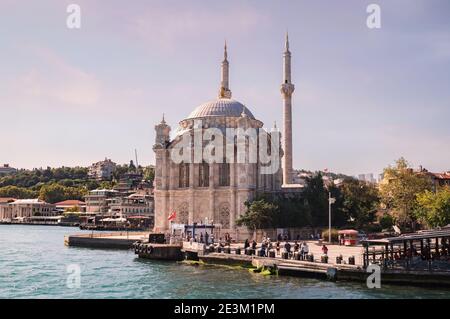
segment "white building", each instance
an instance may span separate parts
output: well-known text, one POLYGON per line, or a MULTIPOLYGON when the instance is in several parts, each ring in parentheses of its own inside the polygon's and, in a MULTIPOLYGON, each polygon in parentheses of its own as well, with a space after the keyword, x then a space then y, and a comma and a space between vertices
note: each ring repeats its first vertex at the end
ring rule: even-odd
POLYGON ((91 178, 99 180, 110 180, 114 171, 116 167, 116 163, 115 163, 110 159, 105 158, 105 160, 100 162, 94 163, 89 167, 88 176, 91 178))
POLYGON ((31 221, 37 217, 39 218, 52 217, 56 216, 55 205, 47 203, 44 201, 37 199, 20 199, 1 205, 0 216, 0 220, 19 221, 31 221))
POLYGON ((0 175, 4 175, 11 174, 17 172, 17 169, 10 167, 9 164, 3 164, 3 166, 0 166, 0 175))
MULTIPOLYGON (((175 138, 170 139, 170 128, 163 119, 161 123, 155 126, 156 137, 153 149, 156 157, 155 180, 155 231, 167 231, 169 227, 168 215, 176 212, 176 224, 192 224, 208 220, 225 231, 234 231, 236 227, 235 221, 246 212, 245 202, 253 199, 257 193, 272 192, 293 192, 301 186, 295 184, 295 189, 291 187, 293 182, 292 155, 292 135, 291 98, 295 87, 291 82, 291 56, 288 39, 286 37, 283 68, 283 81, 281 87, 284 123, 282 148, 280 145, 278 160, 278 170, 269 174, 263 174, 261 161, 250 162, 247 157, 243 161, 235 160, 237 156, 234 152, 234 161, 195 162, 193 159, 188 162, 175 162, 170 155, 186 135, 204 134, 210 128, 223 133, 229 128, 246 130, 250 128, 267 134, 270 141, 275 135, 271 132, 265 131, 262 124, 245 105, 234 99, 229 86, 229 65, 226 45, 225 47, 221 81, 218 98, 202 104, 196 108, 185 118, 180 121, 175 138), (283 157, 283 170, 280 168, 283 157)), ((236 138, 232 140, 227 137, 226 143, 231 144, 231 151, 243 146, 248 154, 250 142, 239 142, 236 138)), ((188 157, 195 158, 195 147, 191 147, 188 157)), ((200 146, 202 155, 206 150, 207 146, 205 142, 200 146)), ((260 143, 255 151, 259 154, 260 143)))

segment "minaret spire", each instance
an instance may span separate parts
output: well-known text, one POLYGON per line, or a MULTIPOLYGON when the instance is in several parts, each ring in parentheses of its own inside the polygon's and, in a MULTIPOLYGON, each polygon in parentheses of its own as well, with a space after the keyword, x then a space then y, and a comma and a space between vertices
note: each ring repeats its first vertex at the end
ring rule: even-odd
POLYGON ((222 61, 221 72, 221 86, 219 92, 219 98, 231 98, 231 92, 229 89, 229 63, 227 57, 228 57, 227 50, 227 44, 225 40, 224 49, 224 60, 222 61))
POLYGON ((288 35, 286 32, 285 47, 285 51, 283 55, 283 82, 281 86, 281 91, 283 98, 283 148, 284 152, 283 161, 283 184, 292 184, 293 181, 292 176, 293 169, 292 150, 292 95, 295 89, 294 85, 291 82, 291 53, 289 50, 289 40, 288 35))
POLYGON ((285 47, 285 52, 289 52, 289 41, 288 32, 286 32, 285 47))

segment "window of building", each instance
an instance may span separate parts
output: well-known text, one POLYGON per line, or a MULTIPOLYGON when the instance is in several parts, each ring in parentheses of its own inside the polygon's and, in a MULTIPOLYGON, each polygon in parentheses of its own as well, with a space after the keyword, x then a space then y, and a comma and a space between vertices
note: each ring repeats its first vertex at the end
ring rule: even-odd
POLYGON ((184 188, 189 187, 189 179, 190 171, 189 173, 190 168, 188 163, 182 163, 180 164, 179 165, 179 186, 180 188, 184 188))
POLYGON ((209 187, 209 164, 205 162, 199 164, 199 177, 198 186, 201 187, 209 187))
POLYGON ((228 163, 220 163, 219 166, 219 186, 230 186, 230 164, 228 163))

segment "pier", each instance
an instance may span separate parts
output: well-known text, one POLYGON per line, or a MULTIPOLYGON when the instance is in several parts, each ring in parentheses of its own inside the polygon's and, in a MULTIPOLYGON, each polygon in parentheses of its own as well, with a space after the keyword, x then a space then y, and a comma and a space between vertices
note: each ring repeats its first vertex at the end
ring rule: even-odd
POLYGON ((99 233, 81 234, 71 235, 65 236, 64 241, 65 245, 68 246, 95 248, 120 249, 131 249, 134 243, 138 241, 145 241, 148 237, 148 232, 114 232, 110 233, 99 233))

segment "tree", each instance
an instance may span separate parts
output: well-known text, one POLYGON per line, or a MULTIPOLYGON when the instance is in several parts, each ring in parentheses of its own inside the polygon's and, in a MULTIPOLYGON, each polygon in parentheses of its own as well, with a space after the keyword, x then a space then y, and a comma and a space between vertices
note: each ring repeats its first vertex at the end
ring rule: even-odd
POLYGON ((19 199, 36 198, 39 194, 35 191, 20 187, 14 186, 6 186, 4 187, 0 187, 0 197, 9 197, 19 199))
POLYGON ((357 229, 365 227, 374 221, 375 216, 379 203, 379 198, 378 191, 375 186, 355 179, 346 179, 342 184, 341 189, 343 200, 340 208, 345 216, 350 220, 352 220, 354 225, 357 229))
POLYGON ((384 179, 380 186, 380 193, 382 201, 388 209, 393 210, 397 222, 401 225, 405 225, 410 224, 414 231, 417 221, 415 212, 418 204, 417 199, 417 194, 425 192, 427 190, 431 190, 431 181, 425 176, 416 173, 410 168, 408 163, 404 158, 400 158, 396 163, 396 166, 390 167, 384 169, 384 179))
POLYGON ((445 188, 438 189, 435 193, 428 190, 422 193, 417 195, 418 206, 416 209, 416 215, 417 219, 428 226, 432 228, 437 227, 441 227, 450 224, 450 187, 443 187, 445 188))
POLYGON ((50 185, 45 185, 41 187, 39 194, 39 199, 40 199, 49 203, 55 203, 69 199, 82 200, 87 191, 85 188, 77 187, 78 188, 72 187, 66 187, 59 184, 48 184, 50 185))
POLYGON ((272 203, 270 203, 263 199, 245 203, 247 209, 244 215, 243 215, 235 222, 239 226, 243 225, 252 230, 260 229, 269 227, 273 227, 273 222, 274 216, 279 208, 272 203))
POLYGON ((144 168, 144 180, 150 183, 153 183, 155 175, 155 171, 154 167, 150 166, 148 166, 144 168))
POLYGON ((314 226, 324 226, 328 225, 328 193, 323 183, 322 174, 319 173, 313 177, 307 180, 307 186, 304 191, 303 194, 306 204, 311 216, 311 221, 314 226))

